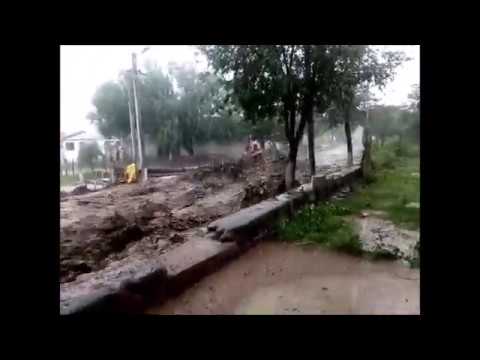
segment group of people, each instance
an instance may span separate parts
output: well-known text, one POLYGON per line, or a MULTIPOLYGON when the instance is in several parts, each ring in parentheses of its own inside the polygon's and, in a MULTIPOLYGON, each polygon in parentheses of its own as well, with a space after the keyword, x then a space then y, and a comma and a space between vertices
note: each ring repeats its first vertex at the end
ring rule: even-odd
POLYGON ((270 140, 266 140, 262 149, 260 142, 251 135, 249 135, 248 142, 245 151, 244 155, 254 158, 258 158, 262 154, 264 150, 268 152, 274 160, 278 160, 279 154, 276 146, 274 142, 270 140))

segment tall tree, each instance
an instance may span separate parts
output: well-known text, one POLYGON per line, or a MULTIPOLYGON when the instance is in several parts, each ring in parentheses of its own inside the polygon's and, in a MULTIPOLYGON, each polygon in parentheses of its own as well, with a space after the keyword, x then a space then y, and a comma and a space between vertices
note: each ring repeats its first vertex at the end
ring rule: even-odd
POLYGON ((126 91, 120 84, 119 82, 110 81, 102 85, 97 89, 92 102, 96 109, 95 113, 90 113, 86 116, 93 122, 96 123, 100 133, 106 137, 116 136, 117 137, 123 137, 128 136, 130 129, 128 107, 128 99, 126 91))
MULTIPOLYGON (((334 62, 329 51, 329 46, 311 45, 275 45, 263 46, 241 45, 231 46, 205 46, 201 48, 207 56, 214 69, 226 79, 245 112, 246 118, 254 124, 269 118, 279 118, 283 122, 285 135, 289 145, 289 151, 285 179, 287 190, 294 185, 297 154, 299 145, 304 133, 305 125, 309 123, 309 132, 314 133, 313 124, 313 118, 314 108, 326 109, 330 101, 329 84, 328 80, 334 73, 334 62)), ((315 171, 313 137, 310 135, 311 172, 315 171)))
POLYGON ((344 124, 347 141, 348 165, 353 165, 353 150, 351 134, 351 113, 354 106, 354 102, 355 94, 359 91, 359 87, 371 83, 381 89, 386 85, 387 81, 391 79, 395 73, 395 69, 406 59, 404 52, 384 52, 379 55, 379 50, 375 49, 366 45, 337 45, 333 50, 336 54, 336 73, 334 86, 335 90, 335 101, 344 114, 344 124))

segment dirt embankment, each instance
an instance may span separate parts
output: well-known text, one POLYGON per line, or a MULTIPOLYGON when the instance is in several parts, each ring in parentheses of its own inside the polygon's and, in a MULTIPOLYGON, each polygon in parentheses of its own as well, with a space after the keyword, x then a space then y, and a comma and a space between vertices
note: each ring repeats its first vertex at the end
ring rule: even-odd
POLYGON ((284 161, 272 162, 267 156, 255 162, 233 162, 219 161, 209 168, 176 176, 151 179, 145 184, 118 185, 96 192, 61 198, 60 260, 61 283, 74 281, 80 274, 96 272, 107 267, 113 262, 141 254, 152 254, 163 253, 180 243, 188 240, 192 229, 201 227, 214 220, 279 193, 282 189, 284 161))

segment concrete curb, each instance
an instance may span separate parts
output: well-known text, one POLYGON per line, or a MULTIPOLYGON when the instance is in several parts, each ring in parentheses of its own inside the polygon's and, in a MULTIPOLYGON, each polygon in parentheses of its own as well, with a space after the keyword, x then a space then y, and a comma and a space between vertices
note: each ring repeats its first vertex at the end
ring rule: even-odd
POLYGON ((307 203, 323 200, 341 187, 351 183, 362 174, 359 166, 355 166, 329 175, 316 176, 312 179, 312 183, 303 185, 292 191, 281 194, 272 199, 268 199, 250 207, 246 208, 210 223, 207 228, 210 233, 210 238, 223 242, 234 242, 241 243, 258 235, 260 226, 265 227, 273 224, 273 220, 281 216, 292 216, 296 211, 307 203))
POLYGON ((222 243, 208 239, 199 239, 186 242, 168 253, 157 258, 158 265, 140 275, 134 273, 132 277, 110 286, 99 284, 101 288, 84 295, 78 296, 63 303, 61 309, 61 315, 103 313, 141 314, 147 306, 153 303, 157 304, 180 292, 194 282, 214 271, 228 260, 240 254, 245 248, 233 243, 222 243))

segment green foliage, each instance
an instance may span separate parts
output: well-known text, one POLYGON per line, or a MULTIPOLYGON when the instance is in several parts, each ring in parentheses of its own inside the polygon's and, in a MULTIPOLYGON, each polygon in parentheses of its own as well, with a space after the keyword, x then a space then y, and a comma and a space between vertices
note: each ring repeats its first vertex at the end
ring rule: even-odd
POLYGON ((106 137, 116 136, 117 137, 123 137, 128 135, 130 130, 128 110, 128 99, 127 94, 119 83, 110 81, 100 86, 93 97, 93 104, 96 109, 96 113, 90 113, 86 116, 93 122, 96 123, 100 133, 106 137))
POLYGON ((74 185, 79 180, 78 176, 66 175, 61 175, 60 178, 60 186, 65 186, 74 185))
POLYGON ((361 253, 361 245, 359 239, 350 223, 341 218, 342 216, 350 214, 350 210, 342 206, 330 203, 319 206, 314 206, 306 207, 296 214, 294 218, 290 221, 281 221, 277 226, 277 232, 281 240, 300 242, 305 244, 312 243, 321 244, 330 248, 339 250, 355 254, 361 253))
POLYGON ((387 138, 395 136, 412 141, 419 142, 419 119, 418 112, 411 111, 409 108, 404 108, 397 106, 388 106, 380 105, 371 108, 369 112, 369 122, 371 134, 377 138, 382 145, 387 139, 387 138))
POLYGON ((411 229, 418 229, 420 220, 420 209, 405 206, 409 203, 414 202, 420 203, 420 177, 411 174, 419 173, 419 154, 414 152, 419 149, 414 145, 410 144, 409 157, 403 156, 399 157, 395 155, 395 147, 398 145, 394 142, 381 147, 377 146, 372 149, 372 153, 373 159, 376 165, 375 178, 374 182, 359 189, 349 197, 339 201, 339 205, 349 209, 356 214, 366 209, 371 209, 385 211, 388 217, 396 224, 411 229))
MULTIPOLYGON (((222 142, 227 142, 244 137, 250 131, 243 125, 241 112, 233 100, 228 98, 228 94, 219 78, 213 74, 196 72, 193 67, 174 64, 170 64, 168 73, 163 72, 161 68, 151 63, 147 65, 145 75, 138 77, 136 82, 139 105, 141 111, 142 129, 146 141, 157 145, 158 155, 179 153, 181 146, 193 155, 195 145, 211 141, 222 142), (176 92, 174 87, 176 83, 176 92)), ((128 105, 128 93, 131 86, 131 75, 125 71, 118 82, 109 82, 101 86, 92 99, 97 111, 88 115, 89 119, 96 124, 100 132, 105 136, 127 137, 130 131, 128 105)))
POLYGON ((99 164, 102 153, 97 143, 95 142, 88 143, 82 143, 80 147, 79 154, 79 167, 88 167, 93 170, 95 166, 99 164))

